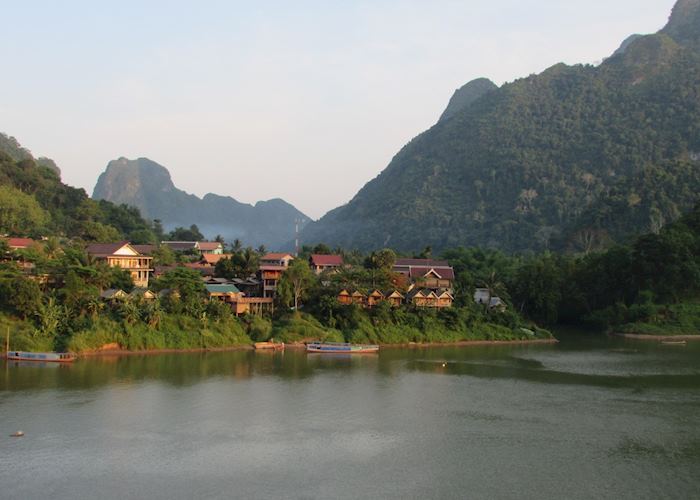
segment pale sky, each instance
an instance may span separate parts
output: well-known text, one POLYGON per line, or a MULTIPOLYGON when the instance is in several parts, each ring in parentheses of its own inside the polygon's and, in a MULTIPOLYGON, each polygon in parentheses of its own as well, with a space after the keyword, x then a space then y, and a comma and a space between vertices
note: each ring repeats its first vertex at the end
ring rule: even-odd
POLYGON ((147 157, 169 168, 177 187, 200 196, 210 191, 246 202, 281 197, 315 219, 349 200, 367 182, 377 176, 405 143, 435 123, 455 89, 474 78, 487 77, 499 84, 542 71, 555 63, 596 63, 612 53, 629 34, 655 32, 665 24, 675 0, 620 0, 304 1, 74 1, 0 0, 2 76, 0 80, 0 131, 13 135, 36 155, 52 157, 62 169, 64 182, 92 191, 97 178, 111 159, 147 157))

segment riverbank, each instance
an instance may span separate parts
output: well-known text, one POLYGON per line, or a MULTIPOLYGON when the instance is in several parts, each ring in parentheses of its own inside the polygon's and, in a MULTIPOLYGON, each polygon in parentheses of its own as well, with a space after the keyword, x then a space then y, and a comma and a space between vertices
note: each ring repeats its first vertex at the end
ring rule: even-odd
MULTIPOLYGON (((111 349, 102 349, 78 352, 79 357, 99 357, 145 355, 152 355, 198 353, 245 351, 255 351, 254 345, 237 345, 228 347, 212 348, 163 349, 143 350, 111 349)), ((420 343, 380 344, 380 349, 415 349, 449 347, 494 346, 521 345, 550 345, 560 343, 556 338, 550 339, 516 340, 507 341, 499 340, 475 340, 439 343, 439 342, 420 343)), ((305 343, 294 342, 285 345, 285 349, 298 350, 303 350, 307 347, 305 343)))
POLYGON ((700 334, 696 335, 657 335, 633 333, 614 333, 613 335, 615 336, 633 340, 646 341, 665 342, 688 341, 700 341, 700 334))

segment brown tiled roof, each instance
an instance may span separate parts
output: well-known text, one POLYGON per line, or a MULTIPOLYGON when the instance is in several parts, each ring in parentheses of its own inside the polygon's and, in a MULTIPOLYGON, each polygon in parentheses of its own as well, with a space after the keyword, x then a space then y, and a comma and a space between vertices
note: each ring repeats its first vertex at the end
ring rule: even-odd
POLYGON ((412 278, 421 278, 428 274, 431 270, 438 274, 441 279, 454 280, 454 272, 452 268, 417 267, 411 267, 409 271, 409 276, 412 278))
POLYGON ((217 242, 198 242, 198 246, 200 250, 215 250, 223 247, 221 243, 217 242))
POLYGON ((205 263, 209 265, 216 265, 219 260, 229 258, 231 257, 231 254, 203 254, 202 257, 201 262, 205 263))
POLYGON ((310 258, 312 265, 321 266, 343 266, 343 257, 340 255, 330 255, 312 254, 310 258))
POLYGON ((294 257, 289 253, 268 253, 261 258, 262 261, 273 260, 281 260, 286 257, 294 257))
POLYGON ((156 245, 147 244, 139 245, 132 245, 134 244, 130 245, 140 254, 149 256, 150 255, 157 249, 156 245))
POLYGON ((117 251, 130 243, 127 241, 121 241, 123 242, 111 243, 97 243, 88 245, 86 249, 88 254, 95 256, 102 256, 113 255, 117 251))

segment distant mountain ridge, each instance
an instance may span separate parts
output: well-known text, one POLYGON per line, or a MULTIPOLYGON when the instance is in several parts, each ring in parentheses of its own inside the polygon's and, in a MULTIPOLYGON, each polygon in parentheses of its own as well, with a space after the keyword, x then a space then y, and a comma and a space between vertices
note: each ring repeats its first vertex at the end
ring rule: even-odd
POLYGON ((212 238, 219 234, 229 241, 237 238, 247 245, 255 246, 264 245, 269 248, 289 250, 289 242, 294 239, 295 219, 311 220, 310 218, 285 201, 278 199, 258 202, 254 205, 241 203, 232 198, 209 193, 202 198, 178 189, 174 184, 168 169, 147 158, 131 160, 122 157, 109 163, 106 169, 99 177, 93 192, 93 198, 137 207, 144 217, 161 220, 165 228, 169 230, 177 226, 188 227, 195 223, 206 237, 212 238))
POLYGON ((462 101, 457 92, 436 125, 409 142, 378 177, 366 184, 347 205, 338 207, 305 228, 302 238, 305 243, 324 243, 365 250, 388 246, 411 253, 430 245, 434 251, 456 246, 488 246, 512 252, 552 250, 589 251, 661 227, 692 207, 700 198, 700 0, 679 0, 665 28, 655 35, 629 37, 616 53, 599 66, 557 64, 544 72, 494 88, 462 101))

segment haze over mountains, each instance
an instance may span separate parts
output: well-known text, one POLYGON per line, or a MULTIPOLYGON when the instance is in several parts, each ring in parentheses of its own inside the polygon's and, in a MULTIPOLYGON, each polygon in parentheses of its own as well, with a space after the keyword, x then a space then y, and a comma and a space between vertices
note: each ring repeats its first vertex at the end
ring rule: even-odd
POLYGON ((369 249, 387 246, 412 252, 429 245, 435 250, 459 245, 496 247, 509 251, 554 249, 586 251, 620 241, 640 232, 655 231, 693 206, 700 191, 700 0, 679 0, 666 27, 655 35, 629 37, 618 51, 599 66, 557 64, 544 72, 497 88, 482 78, 457 91, 437 124, 408 143, 377 178, 366 184, 349 203, 336 209, 305 228, 302 239, 307 243, 321 242, 352 248, 369 249))
POLYGON ((138 208, 143 216, 149 219, 160 219, 167 231, 179 226, 187 227, 195 223, 205 236, 212 239, 217 235, 221 235, 229 242, 237 238, 247 245, 255 246, 264 245, 269 248, 287 249, 295 235, 295 223, 296 219, 308 222, 310 218, 282 199, 262 200, 254 205, 241 203, 230 197, 208 194, 201 198, 178 189, 172 181, 169 171, 164 167, 146 158, 131 160, 120 158, 110 162, 99 178, 93 192, 93 199, 102 199, 119 204, 127 204, 138 208))

